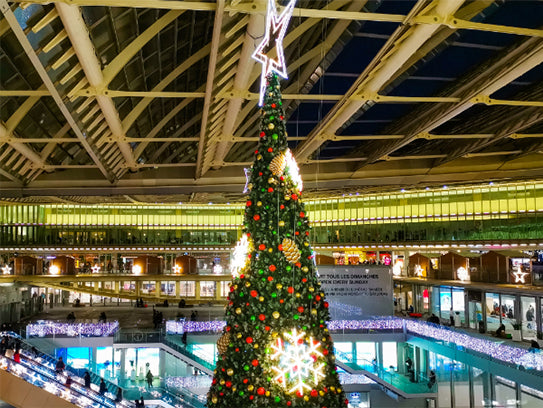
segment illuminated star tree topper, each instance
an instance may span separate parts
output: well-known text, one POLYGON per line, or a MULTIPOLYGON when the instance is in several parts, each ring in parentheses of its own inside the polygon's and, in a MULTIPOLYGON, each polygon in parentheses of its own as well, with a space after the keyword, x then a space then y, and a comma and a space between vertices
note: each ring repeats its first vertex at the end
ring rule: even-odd
POLYGON ((267 78, 270 73, 274 72, 284 78, 288 78, 285 59, 284 55, 283 42, 287 27, 294 9, 295 0, 290 0, 288 4, 280 15, 278 15, 275 4, 275 0, 268 0, 267 14, 266 19, 266 31, 263 39, 252 55, 253 58, 262 64, 262 69, 260 85, 260 91, 259 106, 263 106, 264 96, 267 78), (275 42, 276 54, 276 58, 272 58, 266 54, 273 48, 275 42))

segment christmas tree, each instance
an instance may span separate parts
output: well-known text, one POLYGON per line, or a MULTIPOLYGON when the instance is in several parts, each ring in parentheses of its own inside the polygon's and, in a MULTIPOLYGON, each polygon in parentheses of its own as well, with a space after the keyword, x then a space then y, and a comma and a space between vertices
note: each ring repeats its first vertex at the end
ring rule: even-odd
POLYGON ((337 375, 332 339, 326 325, 329 320, 328 304, 318 281, 309 239, 310 227, 301 199, 302 181, 295 161, 288 148, 281 94, 277 75, 271 73, 267 78, 264 105, 261 110, 259 147, 256 152, 248 186, 250 193, 246 204, 243 235, 234 252, 231 268, 233 276, 226 311, 226 327, 218 343, 219 355, 207 402, 208 408, 290 407, 307 408, 334 408, 345 407, 347 403, 337 375))

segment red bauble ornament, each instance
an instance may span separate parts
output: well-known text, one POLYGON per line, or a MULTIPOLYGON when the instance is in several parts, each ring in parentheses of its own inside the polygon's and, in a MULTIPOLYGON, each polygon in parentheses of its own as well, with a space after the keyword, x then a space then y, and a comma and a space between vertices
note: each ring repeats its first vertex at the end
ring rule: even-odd
POLYGON ((262 251, 263 249, 264 251, 266 247, 265 244, 260 244, 258 248, 258 249, 262 251))
POLYGON ((272 330, 271 329, 269 326, 265 326, 265 330, 268 331, 272 330))
POLYGON ((287 292, 288 290, 289 295, 290 294, 294 293, 294 288, 292 287, 288 287, 287 292))
POLYGON ((280 208, 281 210, 285 208, 286 207, 282 204, 281 203, 280 208))
POLYGON ((304 308, 303 306, 299 306, 297 309, 299 313, 303 313, 304 312, 304 308))
POLYGON ((270 265, 269 268, 270 271, 273 272, 276 270, 276 266, 274 265, 270 265))
POLYGON ((252 297, 256 297, 258 296, 258 292, 256 290, 252 290, 251 289, 250 294, 252 297))
POLYGON ((316 295, 316 300, 318 301, 322 300, 321 299, 320 295, 316 295))
POLYGON ((232 382, 230 381, 226 381, 225 386, 229 388, 232 386, 232 382))
POLYGON ((309 234, 309 231, 306 231, 305 234, 307 236, 309 236, 310 232, 309 234))
POLYGON ((231 329, 231 327, 230 326, 226 326, 226 330, 228 333, 231 329))
POLYGON ((287 401, 287 406, 291 406, 292 402, 291 404, 291 401, 287 401))
POLYGON ((259 320, 262 321, 264 321, 266 317, 265 316, 264 314, 260 314, 259 316, 259 320))
POLYGON ((300 217, 303 218, 305 217, 305 213, 304 212, 300 212, 300 217))
POLYGON ((301 267, 301 263, 300 262, 296 262, 298 263, 295 263, 296 268, 297 267, 301 267))
POLYGON ((318 395, 318 394, 317 390, 313 389, 310 394, 311 394, 312 397, 317 397, 318 395))
POLYGON ((302 281, 304 283, 308 282, 307 281, 307 278, 303 278, 302 281))
POLYGON ((299 235, 299 231, 295 231, 295 235, 298 236, 299 235))
POLYGON ((283 248, 282 244, 279 244, 278 246, 278 250, 281 251, 283 250, 283 248))
POLYGON ((253 343, 253 338, 251 337, 247 337, 246 340, 247 343, 249 344, 253 343))
POLYGON ((330 307, 329 306, 328 302, 324 302, 324 307, 326 308, 330 307))
POLYGON ((246 202, 246 206, 249 207, 252 205, 252 200, 251 202, 250 200, 246 202))
POLYGON ((283 120, 284 118, 284 116, 280 115, 280 120, 283 120))
POLYGON ((326 349, 323 350, 323 355, 328 355, 329 353, 330 352, 326 349))
POLYGON ((273 104, 272 102, 271 107, 275 109, 276 108, 276 104, 274 102, 273 104))
POLYGON ((257 151, 256 149, 254 153, 255 153, 255 155, 259 153, 258 149, 257 151))
POLYGON ((258 395, 263 395, 265 394, 265 390, 264 387, 259 387, 257 391, 258 395))
POLYGON ((256 367, 260 364, 259 363, 257 359, 253 359, 255 360, 252 360, 252 364, 255 368, 256 367))
POLYGON ((266 150, 271 153, 272 151, 273 153, 273 148, 271 147, 270 147, 266 150))
POLYGON ((262 176, 264 174, 261 172, 259 172, 259 176, 262 176))
POLYGON ((241 274, 240 277, 240 279, 244 279, 245 275, 244 277, 244 274, 241 274))
POLYGON ((260 137, 264 137, 265 136, 265 132, 263 131, 260 132, 260 137))
POLYGON ((268 278, 267 278, 269 282, 272 282, 273 281, 273 277, 272 276, 268 276, 268 278))
POLYGON ((303 394, 299 389, 296 393, 297 396, 299 397, 303 397, 303 394))
POLYGON ((298 199, 298 195, 297 194, 293 194, 292 193, 291 198, 296 201, 298 199))
POLYGON ((248 383, 248 379, 246 377, 244 380, 243 378, 243 383, 246 384, 248 383))
POLYGON ((260 216, 261 215, 257 214, 253 216, 253 219, 256 221, 260 220, 260 216))
POLYGON ((269 187, 267 191, 270 193, 274 191, 275 190, 271 187, 269 187))

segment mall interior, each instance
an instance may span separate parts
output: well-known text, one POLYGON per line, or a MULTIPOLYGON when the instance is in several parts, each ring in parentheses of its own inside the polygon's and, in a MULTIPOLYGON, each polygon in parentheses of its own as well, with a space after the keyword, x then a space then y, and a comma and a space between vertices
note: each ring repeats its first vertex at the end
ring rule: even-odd
MULTIPOLYGON (((313 261, 330 305, 327 326, 333 340, 336 370, 350 408, 538 408, 543 406, 543 242, 543 3, 533 0, 297 0, 288 26, 267 17, 275 7, 287 14, 290 0, 220 0, 212 1, 106 0, 0 1, 0 407, 131 407, 166 408, 209 408, 208 392, 221 351, 239 243, 246 236, 253 161, 259 160, 263 133, 259 103, 260 79, 269 63, 284 64, 288 78, 280 79, 286 141, 303 180, 292 200, 302 200, 313 261), (267 39, 266 65, 252 58, 267 39)), ((268 407, 287 407, 276 401, 268 407)))

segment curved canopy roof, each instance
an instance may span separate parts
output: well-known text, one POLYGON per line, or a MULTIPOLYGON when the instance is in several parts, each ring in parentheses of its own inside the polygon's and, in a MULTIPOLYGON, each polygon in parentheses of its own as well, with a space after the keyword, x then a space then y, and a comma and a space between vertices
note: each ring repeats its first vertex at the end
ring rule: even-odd
MULTIPOLYGON (((167 1, 151 0, 35 0, 14 3, 0 0, 3 11, 0 22, 0 197, 16 201, 127 202, 230 201, 240 199, 245 181, 243 168, 250 167, 257 142, 260 66, 250 57, 263 36, 267 0, 167 1)), ((282 82, 290 145, 300 165, 305 186, 310 193, 322 195, 334 190, 380 191, 495 180, 543 177, 543 3, 539 1, 478 1, 298 0, 284 43, 289 79, 282 82)))

